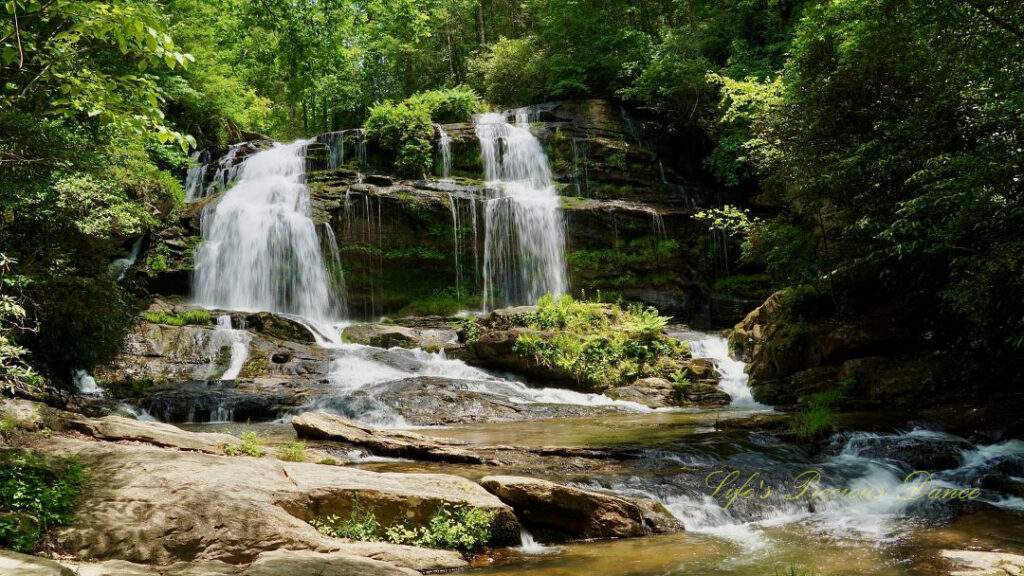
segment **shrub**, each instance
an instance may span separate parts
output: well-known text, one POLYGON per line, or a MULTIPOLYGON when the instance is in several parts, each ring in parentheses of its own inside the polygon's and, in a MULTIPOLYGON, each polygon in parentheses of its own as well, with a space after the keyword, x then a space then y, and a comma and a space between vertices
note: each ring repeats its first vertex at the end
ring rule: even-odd
POLYGON ((427 106, 432 121, 441 124, 465 122, 469 122, 474 114, 486 111, 486 106, 475 91, 471 88, 464 86, 459 86, 454 88, 426 91, 415 94, 408 99, 411 104, 427 106))
POLYGON ((551 331, 551 335, 521 334, 512 349, 520 355, 533 357, 538 363, 568 372, 580 383, 596 389, 620 385, 648 376, 671 378, 679 361, 684 360, 688 350, 686 344, 661 334, 670 318, 661 316, 655 309, 632 304, 625 310, 616 305, 578 301, 567 295, 555 297, 548 295, 541 298, 536 312, 519 316, 511 321, 516 325, 528 327, 539 332, 551 331))
POLYGON ((42 533, 49 528, 66 523, 71 520, 85 479, 81 465, 73 460, 55 459, 37 453, 18 450, 0 451, 0 548, 7 548, 21 552, 31 552, 42 533))
POLYGON ((803 410, 795 414, 790 422, 790 429, 795 435, 805 438, 812 438, 832 428, 835 420, 835 407, 841 403, 845 395, 844 391, 850 386, 851 382, 845 381, 838 385, 837 389, 819 392, 813 395, 803 410))
POLYGON ((304 461, 306 444, 304 441, 298 441, 283 444, 277 447, 277 455, 279 459, 294 462, 300 462, 304 461))
POLYGON ((324 535, 364 541, 375 541, 386 540, 393 543, 432 548, 457 550, 467 552, 484 546, 491 538, 490 526, 493 519, 492 513, 482 510, 461 505, 441 504, 424 527, 412 528, 403 523, 396 523, 383 530, 374 513, 368 509, 356 497, 352 510, 347 518, 331 515, 315 519, 312 523, 324 535))
POLYGON ((264 453, 263 443, 258 434, 254 431, 246 431, 240 436, 241 444, 237 446, 233 445, 225 447, 225 453, 230 456, 245 455, 255 457, 262 457, 264 453))

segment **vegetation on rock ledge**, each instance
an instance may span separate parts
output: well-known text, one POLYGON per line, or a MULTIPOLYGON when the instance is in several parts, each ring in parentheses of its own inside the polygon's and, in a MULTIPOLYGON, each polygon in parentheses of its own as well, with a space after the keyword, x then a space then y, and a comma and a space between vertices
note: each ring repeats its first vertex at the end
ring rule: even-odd
POLYGON ((569 295, 556 296, 546 295, 540 301, 536 312, 513 316, 512 325, 529 328, 535 332, 519 335, 514 350, 524 356, 531 356, 544 365, 566 371, 580 383, 594 389, 599 389, 626 384, 641 378, 655 376, 671 379, 688 356, 688 346, 683 342, 665 336, 662 331, 671 318, 659 315, 654 308, 632 305, 625 310, 616 305, 575 300, 569 295))

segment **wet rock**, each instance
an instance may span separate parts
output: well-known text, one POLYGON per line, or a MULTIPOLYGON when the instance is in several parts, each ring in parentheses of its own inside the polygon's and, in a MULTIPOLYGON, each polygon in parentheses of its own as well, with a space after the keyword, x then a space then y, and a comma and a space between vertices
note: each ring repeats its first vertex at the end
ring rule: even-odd
POLYGON ((505 545, 518 536, 518 524, 510 508, 471 481, 453 476, 434 474, 382 474, 345 467, 164 450, 146 446, 83 441, 59 437, 49 440, 44 449, 59 455, 75 455, 90 472, 91 483, 71 523, 54 531, 56 552, 100 560, 117 559, 146 564, 169 564, 180 561, 222 561, 232 564, 251 563, 263 552, 284 549, 323 552, 344 551, 344 542, 320 534, 309 522, 321 515, 349 516, 357 502, 373 512, 383 527, 402 521, 414 527, 424 525, 443 502, 485 510, 493 515, 491 545, 505 545))
POLYGON ((355 575, 366 576, 417 576, 419 572, 406 568, 400 568, 391 564, 372 559, 357 557, 342 553, 318 553, 303 551, 278 550, 264 553, 247 569, 243 572, 243 576, 278 576, 284 574, 291 576, 351 576, 355 575))
POLYGON ((628 499, 584 490, 538 479, 510 476, 487 476, 480 481, 481 485, 515 510, 527 527, 560 532, 571 539, 611 538, 642 536, 656 531, 665 532, 679 531, 683 527, 665 509, 652 502, 641 505, 634 499, 628 499))
POLYGON ((673 400, 673 383, 665 379, 656 377, 649 377, 636 381, 631 385, 619 387, 608 391, 607 395, 615 399, 637 402, 652 408, 658 408, 676 404, 673 400))
POLYGON ((1003 576, 1024 574, 1024 556, 1010 553, 978 551, 972 550, 943 550, 940 555, 950 561, 953 566, 953 570, 949 572, 950 576, 1003 576))
POLYGON ((264 312, 244 316, 244 328, 250 328, 256 332, 278 339, 301 344, 313 344, 317 341, 308 327, 296 321, 275 314, 264 312))
POLYGON ((341 335, 346 342, 350 342, 385 348, 397 347, 408 348, 419 348, 430 351, 459 348, 457 333, 455 329, 445 326, 438 327, 426 325, 422 327, 411 327, 399 325, 358 324, 346 328, 341 335))
POLYGON ((684 405, 704 407, 718 407, 728 405, 731 401, 731 397, 725 392, 716 386, 709 384, 696 382, 680 385, 674 388, 673 392, 675 399, 674 405, 684 405))
POLYGON ((98 439, 112 441, 132 441, 179 449, 217 454, 224 453, 225 447, 241 445, 239 439, 229 434, 188 432, 169 424, 137 420, 116 416, 109 416, 98 419, 76 419, 69 422, 72 429, 98 439))
POLYGON ((75 576, 74 572, 68 568, 54 561, 47 559, 6 550, 0 550, 0 574, 12 576, 75 576))
POLYGON ((368 450, 375 455, 443 462, 479 464, 486 463, 485 459, 461 447, 466 444, 448 440, 433 438, 410 432, 385 430, 363 425, 332 414, 307 412, 292 418, 292 425, 300 438, 304 438, 337 441, 368 450))
POLYGON ((415 425, 443 425, 473 422, 504 422, 580 416, 591 416, 608 413, 619 413, 615 407, 586 406, 573 404, 552 404, 532 402, 513 401, 509 396, 497 393, 498 384, 491 383, 490 388, 494 393, 481 391, 467 386, 466 381, 435 377, 416 377, 367 387, 361 391, 372 395, 408 422, 415 425))

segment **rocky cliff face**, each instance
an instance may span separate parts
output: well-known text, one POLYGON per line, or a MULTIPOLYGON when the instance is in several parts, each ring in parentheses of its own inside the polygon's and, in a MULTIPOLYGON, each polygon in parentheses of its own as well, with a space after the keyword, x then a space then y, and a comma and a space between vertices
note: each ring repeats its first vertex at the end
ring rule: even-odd
MULTIPOLYGON (((444 125, 443 129, 451 137, 452 180, 400 181, 374 166, 379 163, 372 146, 364 146, 361 129, 320 135, 307 148, 308 179, 312 206, 326 257, 344 271, 351 318, 374 318, 384 315, 444 313, 480 307, 484 253, 484 185, 480 146, 472 123, 444 125)), ((691 218, 697 204, 706 205, 714 192, 682 181, 664 168, 621 108, 608 100, 545 103, 530 109, 531 130, 545 148, 560 195, 566 227, 566 258, 572 292, 646 302, 684 322, 704 318, 710 298, 696 271, 709 251, 706 228, 691 218)), ((200 239, 200 216, 205 206, 218 200, 219 182, 258 145, 254 144, 204 170, 208 185, 214 181, 211 196, 191 204, 169 225, 149 239, 142 267, 153 291, 164 294, 187 294, 194 247, 200 239)), ((729 304, 718 322, 733 323, 750 307, 729 304)))

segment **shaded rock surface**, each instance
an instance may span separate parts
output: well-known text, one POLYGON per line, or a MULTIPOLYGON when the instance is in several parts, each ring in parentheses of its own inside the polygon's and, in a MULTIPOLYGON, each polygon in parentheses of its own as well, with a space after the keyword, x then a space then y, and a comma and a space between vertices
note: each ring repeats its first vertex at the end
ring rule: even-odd
POLYGON ((415 526, 426 522, 444 501, 493 512, 492 544, 504 544, 518 539, 518 523, 509 508, 473 482, 449 475, 381 474, 342 467, 162 450, 149 447, 54 438, 44 447, 47 451, 78 457, 94 478, 71 524, 55 530, 54 539, 59 552, 89 559, 118 559, 147 564, 169 564, 177 561, 218 560, 234 564, 254 561, 261 552, 283 549, 329 552, 343 549, 342 542, 322 535, 308 523, 322 514, 350 515, 356 499, 372 509, 384 527, 401 520, 415 526))
POLYGON ((514 509, 527 527, 560 533, 574 539, 611 538, 641 536, 655 532, 670 532, 682 530, 682 526, 667 510, 653 502, 645 502, 641 505, 635 500, 593 492, 538 479, 510 476, 489 476, 481 479, 481 485, 514 509))

